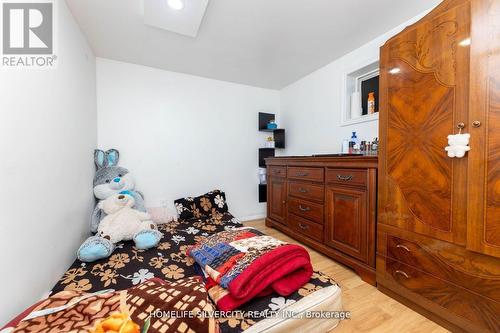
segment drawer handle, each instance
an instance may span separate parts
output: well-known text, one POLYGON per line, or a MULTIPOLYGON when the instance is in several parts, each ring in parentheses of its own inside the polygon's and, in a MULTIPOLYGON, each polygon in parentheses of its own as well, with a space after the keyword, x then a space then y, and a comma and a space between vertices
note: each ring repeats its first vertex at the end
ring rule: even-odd
POLYGON ((274 170, 274 173, 277 174, 281 174, 281 170, 274 170))
POLYGON ((407 251, 407 252, 411 252, 409 248, 406 246, 401 244, 397 244, 396 247, 397 248, 403 249, 407 251))
POLYGON ((299 205, 299 209, 304 212, 310 211, 310 207, 304 207, 301 205, 299 205))
POLYGON ((341 181, 349 181, 353 179, 353 175, 343 175, 337 174, 337 179, 341 181))
POLYGON ((309 227, 308 225, 305 225, 301 223, 298 224, 298 225, 302 230, 306 230, 310 228, 309 227))
POLYGON ((309 173, 307 172, 300 172, 296 173, 296 176, 303 177, 305 177, 309 175, 309 173))
POLYGON ((410 277, 406 272, 400 270, 396 270, 395 273, 396 274, 402 275, 403 276, 407 279, 411 278, 410 277))
POLYGON ((298 189, 299 192, 304 193, 308 193, 308 190, 301 187, 298 189))

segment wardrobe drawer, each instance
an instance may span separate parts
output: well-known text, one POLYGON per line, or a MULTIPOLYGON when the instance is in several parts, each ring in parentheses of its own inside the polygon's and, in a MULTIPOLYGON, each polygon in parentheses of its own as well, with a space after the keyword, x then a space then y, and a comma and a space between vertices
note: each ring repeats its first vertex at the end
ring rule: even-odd
POLYGON ((324 182, 324 168, 299 167, 289 167, 288 170, 288 178, 295 179, 297 179, 309 181, 324 182))
POLYGON ((288 184, 288 193, 293 196, 310 200, 316 201, 323 202, 324 198, 324 185, 317 185, 306 183, 291 181, 288 184))
POLYGON ((269 176, 284 177, 286 177, 287 173, 286 167, 276 166, 270 166, 268 170, 269 170, 269 176))
POLYGON ((300 217, 293 214, 288 214, 288 222, 290 227, 302 235, 304 235, 310 238, 318 241, 323 243, 323 225, 316 223, 300 217))
MULTIPOLYGON (((483 269, 480 260, 470 262, 460 254, 454 252, 452 246, 442 242, 436 241, 429 246, 425 246, 421 245, 416 242, 410 241, 394 236, 387 234, 387 257, 394 259, 437 277, 478 293, 493 300, 500 302, 500 269, 494 270, 483 269)), ((495 263, 491 262, 490 267, 500 267, 500 259, 495 263)))
POLYGON ((339 169, 327 168, 326 175, 326 183, 344 184, 362 186, 366 186, 368 179, 368 174, 366 169, 339 169))
POLYGON ((288 197, 288 212, 292 213, 299 216, 306 218, 313 221, 317 223, 323 224, 323 205, 321 204, 311 202, 299 199, 288 197))
POLYGON ((497 333, 500 329, 500 323, 497 319, 500 312, 500 303, 499 303, 438 278, 392 259, 386 258, 385 260, 386 272, 393 281, 403 288, 416 294, 446 309, 459 317, 465 318, 470 321, 479 326, 497 333))

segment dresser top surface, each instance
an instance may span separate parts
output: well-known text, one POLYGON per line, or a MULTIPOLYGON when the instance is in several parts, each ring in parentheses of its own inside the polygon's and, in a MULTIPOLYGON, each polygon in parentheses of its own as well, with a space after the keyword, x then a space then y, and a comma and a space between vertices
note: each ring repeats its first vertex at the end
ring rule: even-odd
POLYGON ((265 159, 267 165, 284 165, 282 164, 291 165, 289 164, 300 165, 313 164, 317 165, 324 164, 330 166, 327 164, 350 164, 354 165, 359 164, 369 164, 373 167, 376 167, 378 163, 378 155, 342 154, 325 154, 323 155, 295 156, 282 156, 270 157, 265 159))

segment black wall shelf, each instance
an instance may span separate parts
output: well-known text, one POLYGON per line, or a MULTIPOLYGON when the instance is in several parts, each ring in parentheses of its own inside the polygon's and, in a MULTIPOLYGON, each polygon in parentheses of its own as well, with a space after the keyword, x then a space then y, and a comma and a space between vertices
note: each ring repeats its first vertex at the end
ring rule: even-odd
MULTIPOLYGON (((272 133, 275 144, 275 148, 259 148, 259 153, 258 161, 259 167, 264 168, 266 167, 265 162, 265 158, 274 157, 276 149, 285 149, 285 129, 268 129, 267 126, 268 123, 275 120, 275 114, 259 112, 258 119, 258 127, 259 131, 264 132, 272 133)), ((267 184, 259 184, 259 202, 267 202, 267 184)))
POLYGON ((281 149, 285 148, 285 130, 283 129, 277 129, 272 133, 274 134, 275 148, 277 148, 281 149))
POLYGON ((259 120, 258 118, 259 126, 259 131, 274 131, 272 130, 267 128, 267 124, 271 121, 275 121, 275 115, 270 113, 267 113, 259 112, 259 120))
POLYGON ((266 202, 267 200, 267 184, 259 184, 259 202, 266 202))
POLYGON ((275 155, 275 148, 259 148, 259 167, 264 168, 266 167, 265 160, 265 158, 272 157, 276 156, 275 155))

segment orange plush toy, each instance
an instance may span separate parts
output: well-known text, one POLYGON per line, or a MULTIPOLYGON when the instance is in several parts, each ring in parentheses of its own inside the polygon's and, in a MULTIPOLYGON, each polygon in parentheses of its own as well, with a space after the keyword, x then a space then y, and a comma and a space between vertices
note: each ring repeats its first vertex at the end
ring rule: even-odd
POLYGON ((100 322, 96 325, 96 328, 89 333, 140 333, 140 327, 135 323, 131 320, 130 316, 124 313, 115 313, 100 322))

